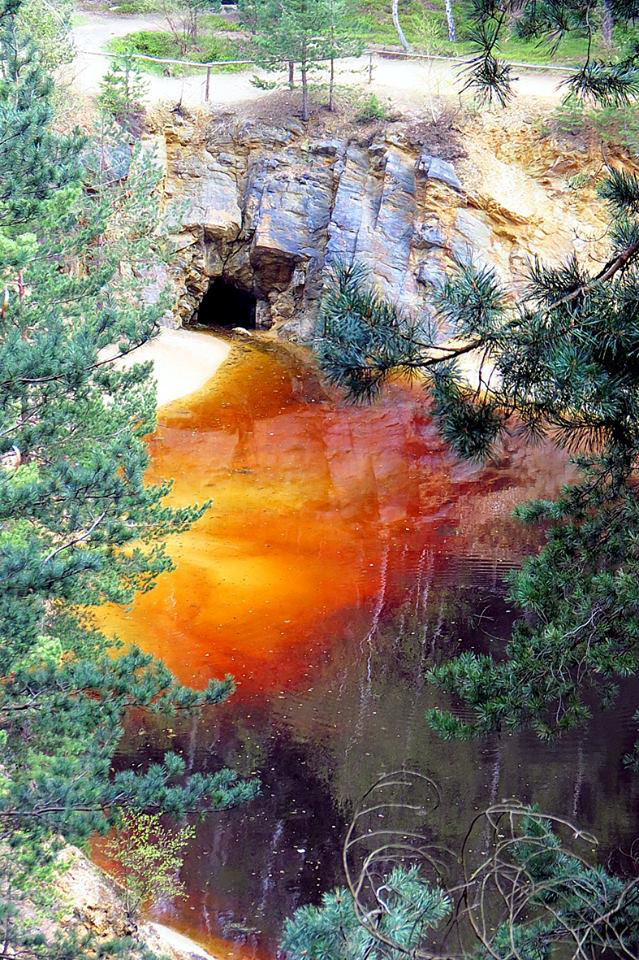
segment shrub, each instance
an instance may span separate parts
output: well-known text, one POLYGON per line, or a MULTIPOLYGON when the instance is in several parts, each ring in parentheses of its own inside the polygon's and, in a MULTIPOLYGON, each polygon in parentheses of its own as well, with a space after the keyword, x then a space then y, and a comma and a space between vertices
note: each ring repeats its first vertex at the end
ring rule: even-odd
POLYGON ((611 105, 592 112, 591 119, 594 129, 603 141, 619 145, 635 153, 639 152, 639 118, 634 104, 616 107, 611 105))
POLYGON ((217 36, 212 36, 202 40, 200 46, 200 50, 198 54, 204 62, 209 62, 221 60, 239 59, 238 48, 235 44, 223 37, 217 36))
POLYGON ((118 4, 114 7, 112 9, 122 14, 142 14, 150 12, 154 9, 151 0, 123 0, 123 2, 118 4))
POLYGON ((207 14, 201 18, 203 30, 214 32, 229 33, 242 32, 243 28, 240 24, 230 19, 230 15, 226 14, 212 14, 207 14))
POLYGON ((168 58, 175 57, 176 52, 175 43, 170 33, 158 31, 136 31, 119 38, 112 45, 117 52, 128 53, 136 53, 159 58, 168 58))
POLYGON ((143 907, 151 904, 162 897, 176 898, 185 896, 184 886, 178 876, 183 862, 185 848, 196 832, 193 826, 187 825, 178 830, 163 828, 160 815, 129 811, 122 813, 120 827, 107 844, 107 854, 123 868, 122 880, 126 893, 126 909, 130 919, 136 921, 143 907))
POLYGON ((356 116, 357 122, 363 124, 378 120, 382 120, 387 119, 388 115, 387 108, 379 100, 375 94, 370 94, 364 101, 356 116))
MULTIPOLYGON (((209 36, 201 40, 199 50, 191 55, 194 60, 209 62, 247 59, 246 52, 241 44, 234 40, 220 36, 209 36)), ((230 71, 243 70, 245 66, 232 64, 226 67, 221 66, 216 69, 223 71, 230 71)))
POLYGON ((552 112, 552 120, 554 128, 560 133, 565 134, 575 134, 584 130, 587 122, 585 110, 582 102, 575 97, 569 96, 552 112))
POLYGON ((593 178, 587 171, 583 171, 568 178, 566 182, 567 188, 574 191, 582 189, 592 183, 593 178))
POLYGON ((406 21, 406 28, 414 43, 418 48, 429 54, 442 50, 442 27, 436 13, 421 6, 406 21))

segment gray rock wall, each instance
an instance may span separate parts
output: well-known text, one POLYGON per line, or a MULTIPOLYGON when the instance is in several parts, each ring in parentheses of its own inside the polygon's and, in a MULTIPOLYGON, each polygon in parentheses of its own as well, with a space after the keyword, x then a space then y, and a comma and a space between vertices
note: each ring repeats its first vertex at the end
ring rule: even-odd
POLYGON ((257 322, 293 340, 308 341, 312 336, 318 305, 328 272, 336 262, 365 264, 380 292, 406 310, 427 311, 428 294, 456 259, 492 263, 507 274, 509 253, 492 233, 489 216, 471 210, 456 169, 446 158, 432 157, 427 146, 397 133, 368 145, 354 139, 312 139, 295 120, 280 128, 249 121, 211 127, 201 134, 186 120, 179 118, 163 132, 166 148, 166 194, 175 204, 176 258, 172 268, 176 299, 174 322, 190 322, 211 279, 218 276, 258 297, 257 322))

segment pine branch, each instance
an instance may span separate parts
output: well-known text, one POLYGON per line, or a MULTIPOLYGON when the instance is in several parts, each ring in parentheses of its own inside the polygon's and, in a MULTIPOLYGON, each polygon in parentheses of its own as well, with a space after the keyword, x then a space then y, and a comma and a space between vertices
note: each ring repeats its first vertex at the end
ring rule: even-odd
POLYGON ((549 305, 553 309, 571 302, 593 290, 597 284, 602 284, 610 280, 620 271, 624 269, 639 252, 639 238, 619 254, 606 263, 602 270, 590 280, 549 305))

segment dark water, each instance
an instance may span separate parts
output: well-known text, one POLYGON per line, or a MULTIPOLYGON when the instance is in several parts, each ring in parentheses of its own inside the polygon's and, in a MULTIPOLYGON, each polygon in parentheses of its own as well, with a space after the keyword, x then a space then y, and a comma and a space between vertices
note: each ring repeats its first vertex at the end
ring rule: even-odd
POLYGON ((153 448, 155 474, 177 477, 175 497, 179 503, 212 491, 216 501, 209 519, 175 546, 178 570, 116 624, 121 632, 161 654, 182 677, 198 684, 229 669, 238 677, 238 692, 228 703, 166 730, 133 716, 121 752, 142 764, 171 748, 184 755, 191 770, 215 770, 224 764, 260 777, 263 792, 250 806, 211 816, 200 824, 183 869, 189 899, 157 906, 155 917, 187 933, 221 955, 273 956, 284 917, 341 881, 340 846, 354 804, 381 772, 409 766, 433 777, 444 797, 429 826, 438 841, 457 848, 474 813, 492 802, 513 796, 574 820, 599 836, 603 850, 628 845, 637 833, 639 778, 624 771, 621 760, 634 741, 637 689, 628 684, 615 710, 595 716, 589 727, 548 745, 527 734, 445 744, 430 732, 423 717, 428 706, 446 702, 424 679, 429 666, 466 648, 500 650, 515 613, 505 601, 504 576, 534 544, 510 518, 513 505, 532 496, 555 494, 565 475, 565 464, 552 450, 508 450, 497 465, 481 470, 457 463, 442 447, 419 392, 393 390, 374 409, 352 409, 326 393, 305 360, 271 348, 237 348, 222 377, 187 402, 166 408, 153 448))

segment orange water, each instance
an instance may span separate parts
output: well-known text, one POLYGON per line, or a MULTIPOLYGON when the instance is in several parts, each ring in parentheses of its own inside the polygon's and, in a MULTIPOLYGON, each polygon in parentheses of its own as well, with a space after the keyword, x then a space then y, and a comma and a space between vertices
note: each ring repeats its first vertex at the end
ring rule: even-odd
POLYGON ((462 466, 444 450, 430 419, 422 392, 393 388, 374 407, 352 407, 331 396, 307 361, 280 348, 236 345, 214 380, 197 393, 162 409, 157 433, 151 442, 150 480, 174 479, 171 502, 181 505, 212 498, 212 507, 190 532, 169 542, 177 570, 161 577, 155 590, 138 598, 130 611, 110 610, 103 625, 160 656, 182 681, 201 687, 211 678, 231 671, 237 680, 238 695, 294 684, 306 675, 315 649, 332 643, 354 608, 373 605, 380 588, 380 569, 389 549, 418 555, 435 539, 442 544, 442 528, 455 522, 446 549, 511 560, 520 551, 500 529, 500 517, 507 516, 512 504, 557 482, 563 470, 558 457, 523 459, 516 453, 503 458, 499 469, 462 466))
MULTIPOLYGON (((460 463, 443 447, 421 390, 392 386, 374 406, 353 407, 323 385, 308 355, 275 345, 234 343, 230 357, 205 389, 163 409, 151 447, 150 480, 174 479, 171 501, 180 505, 212 499, 212 506, 191 531, 169 542, 176 570, 161 577, 155 589, 137 599, 131 610, 109 610, 102 625, 161 657, 180 679, 201 688, 210 678, 233 673, 238 689, 232 700, 191 732, 142 730, 136 716, 122 750, 142 763, 169 746, 188 757, 193 769, 246 759, 244 769, 257 770, 265 786, 261 799, 249 807, 213 818, 201 827, 185 868, 189 898, 159 910, 158 916, 223 955, 238 956, 235 940, 252 944, 246 957, 272 956, 284 915, 340 878, 330 871, 338 861, 339 819, 322 820, 334 799, 319 788, 324 757, 329 755, 335 785, 355 780, 364 787, 379 773, 384 749, 391 764, 416 756, 414 745, 397 746, 398 724, 416 744, 425 743, 423 672, 414 674, 415 691, 406 687, 399 725, 389 691, 372 696, 377 680, 370 654, 386 659, 379 669, 379 683, 399 657, 401 631, 389 646, 389 622, 406 598, 419 593, 427 567, 455 583, 457 561, 472 564, 471 597, 530 550, 529 534, 510 520, 513 506, 533 496, 554 496, 565 476, 565 460, 551 449, 505 449, 495 464, 479 467, 460 463), (245 941, 228 919, 260 929, 245 941), (280 786, 290 780, 292 763, 304 773, 287 794, 280 786), (298 878, 299 849, 305 849, 307 880, 298 878), (251 765, 250 752, 266 759, 251 765)), ((478 753, 458 751, 461 766, 478 764, 477 791, 484 780, 478 753)), ((451 769, 449 744, 438 761, 445 779, 451 769)), ((482 798, 469 787, 456 793, 471 805, 482 798)), ((430 763, 438 748, 430 739, 430 763)), ((453 820, 465 823, 463 810, 453 820)))

